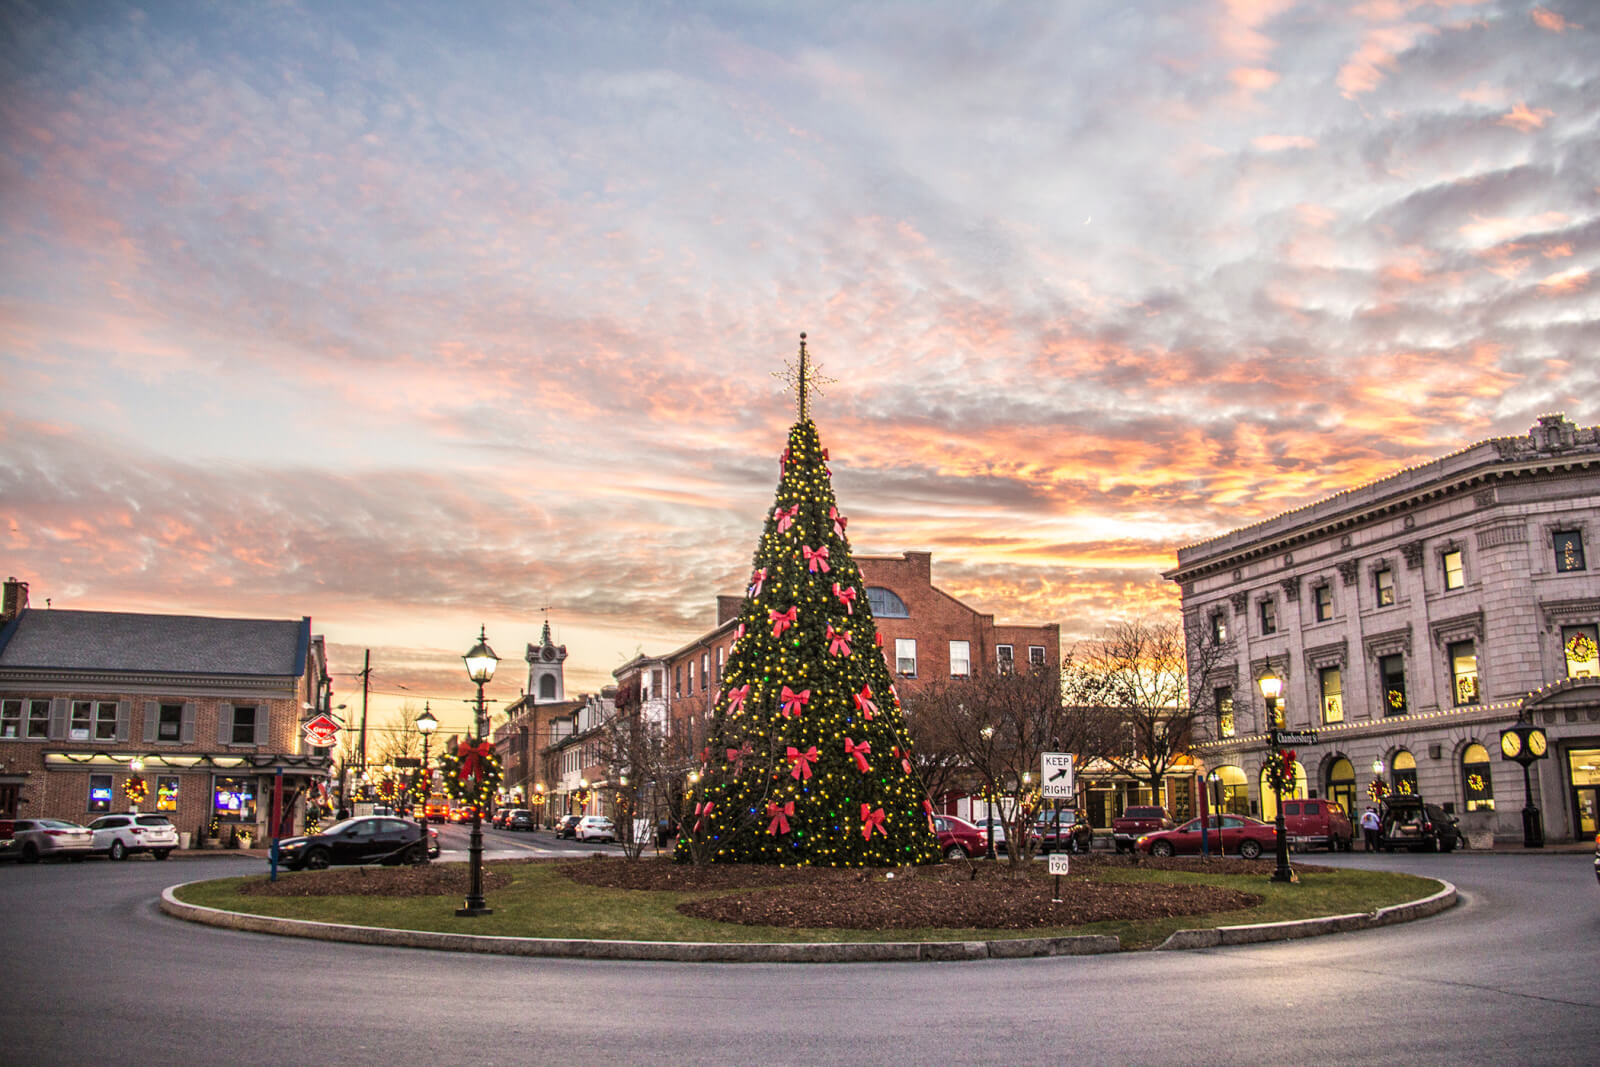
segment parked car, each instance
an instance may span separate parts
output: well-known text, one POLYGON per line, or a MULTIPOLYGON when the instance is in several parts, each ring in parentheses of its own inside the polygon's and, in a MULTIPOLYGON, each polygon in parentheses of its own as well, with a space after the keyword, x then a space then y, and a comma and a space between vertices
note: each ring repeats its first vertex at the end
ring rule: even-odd
MULTIPOLYGON (((320 833, 282 839, 279 844, 279 862, 292 869, 322 869, 332 865, 362 864, 375 862, 396 865, 403 862, 419 863, 424 861, 421 826, 413 821, 390 816, 362 816, 335 823, 320 833)), ((439 854, 437 831, 429 827, 426 854, 431 859, 439 854)))
POLYGON ((511 809, 508 814, 505 825, 506 829, 515 831, 520 830, 533 831, 536 825, 531 811, 527 809, 511 809))
POLYGON ((1006 822, 998 817, 986 817, 981 819, 973 820, 973 824, 984 838, 985 842, 984 850, 986 854, 989 834, 992 826, 994 849, 998 853, 1007 851, 1006 822))
POLYGON ((6 819, 0 819, 0 860, 12 859, 17 858, 18 852, 14 838, 14 820, 6 819))
POLYGON ((1380 805, 1380 824, 1378 845, 1381 850, 1391 852, 1396 848, 1414 850, 1451 852, 1460 844, 1462 836, 1454 818, 1437 805, 1425 802, 1417 796, 1389 796, 1380 805))
POLYGON ((513 809, 506 807, 496 809, 490 820, 491 827, 499 829, 505 829, 510 814, 513 809))
MULTIPOLYGON (((1276 852, 1276 830, 1274 825, 1244 816, 1226 814, 1208 816, 1205 835, 1207 848, 1219 854, 1235 854, 1247 859, 1255 859, 1267 852, 1276 852)), ((1157 856, 1196 855, 1202 852, 1201 820, 1197 818, 1171 829, 1161 830, 1140 836, 1134 846, 1137 851, 1157 856)))
POLYGON ((578 823, 584 817, 574 814, 570 814, 561 818, 556 827, 555 833, 558 838, 573 838, 578 823))
POLYGON ((951 815, 935 814, 932 817, 940 852, 947 861, 986 855, 987 845, 985 834, 970 822, 951 815))
POLYGON ((166 860, 171 851, 179 846, 178 832, 165 814, 127 812, 102 815, 90 823, 88 828, 93 834, 93 851, 107 855, 113 860, 123 860, 137 852, 150 852, 159 860, 166 860))
POLYGON ((1114 846, 1117 852, 1132 851, 1139 837, 1159 831, 1172 829, 1175 824, 1163 807, 1133 805, 1124 809, 1123 813, 1112 820, 1112 833, 1114 846))
POLYGON ((611 819, 601 815, 588 815, 582 817, 575 827, 573 835, 577 841, 603 840, 613 843, 616 839, 616 831, 611 819))
POLYGON ((1331 851, 1351 851, 1354 827, 1340 803, 1325 799, 1285 799, 1283 805, 1287 835, 1303 847, 1324 847, 1331 851))
POLYGON ((1034 830, 1040 849, 1046 853, 1058 850, 1087 854, 1092 844, 1093 830, 1082 813, 1071 809, 1055 810, 1043 811, 1035 823, 1034 830))
POLYGON ((31 863, 46 858, 66 858, 78 862, 93 852, 93 835, 85 826, 66 820, 46 818, 15 819, 13 826, 13 847, 22 861, 31 863))

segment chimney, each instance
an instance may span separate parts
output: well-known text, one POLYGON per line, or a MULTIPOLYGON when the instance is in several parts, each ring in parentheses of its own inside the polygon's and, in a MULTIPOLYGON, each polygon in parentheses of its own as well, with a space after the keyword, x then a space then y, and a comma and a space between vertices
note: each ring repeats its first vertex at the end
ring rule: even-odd
POLYGON ((3 602, 0 602, 0 623, 8 622, 28 608, 28 584, 13 577, 8 577, 3 586, 3 602))

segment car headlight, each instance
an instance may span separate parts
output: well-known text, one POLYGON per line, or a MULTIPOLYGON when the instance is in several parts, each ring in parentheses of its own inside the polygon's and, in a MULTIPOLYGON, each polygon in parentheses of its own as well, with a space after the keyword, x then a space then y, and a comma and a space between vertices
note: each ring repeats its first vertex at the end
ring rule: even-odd
POLYGON ((1136 840, 1136 845, 1145 845, 1150 839, 1150 835, 1142 835, 1136 840))

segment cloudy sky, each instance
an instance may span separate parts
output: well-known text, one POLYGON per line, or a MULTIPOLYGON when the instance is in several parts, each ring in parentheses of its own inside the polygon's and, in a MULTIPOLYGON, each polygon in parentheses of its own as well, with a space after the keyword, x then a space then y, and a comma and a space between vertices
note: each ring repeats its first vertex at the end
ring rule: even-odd
POLYGON ((449 730, 465 723, 463 653, 483 625, 506 662, 490 693, 514 699, 545 614, 568 651, 568 690, 595 689, 635 651, 665 652, 712 624, 715 594, 740 591, 773 489, 793 402, 775 379, 804 329, 830 383, 814 409, 857 553, 934 552, 936 583, 1005 622, 1060 621, 1067 636, 1092 635, 1110 616, 1174 607, 1174 548, 1488 436, 1523 433, 1541 412, 1600 421, 1600 10, 1587 0, 887 2, 323 4, 0 1, 0 569, 30 581, 34 606, 311 618, 333 649, 340 701, 353 700, 364 648, 386 707, 431 698, 449 730))

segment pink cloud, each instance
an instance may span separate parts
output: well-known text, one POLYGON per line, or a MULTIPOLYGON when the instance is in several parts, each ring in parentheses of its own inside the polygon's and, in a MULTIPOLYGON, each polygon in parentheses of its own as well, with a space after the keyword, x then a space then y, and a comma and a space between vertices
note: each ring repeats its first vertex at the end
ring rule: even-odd
POLYGON ((1435 27, 1422 24, 1403 24, 1372 29, 1368 32, 1359 48, 1346 62, 1337 75, 1336 82, 1348 99, 1372 91, 1384 80, 1385 72, 1396 65, 1399 54, 1410 48, 1418 39, 1439 32, 1435 27))
POLYGON ((1293 135, 1264 135, 1254 138, 1251 143, 1253 147, 1262 152, 1276 152, 1294 149, 1305 149, 1314 148, 1317 143, 1315 139, 1303 136, 1293 135))
POLYGON ((1569 24, 1562 15, 1542 7, 1534 7, 1530 13, 1533 20, 1537 25, 1546 30, 1557 33, 1564 33, 1569 28, 1580 28, 1573 24, 1569 24))
POLYGON ((1498 124, 1508 126, 1526 132, 1543 127, 1547 119, 1553 115, 1552 111, 1543 108, 1529 109, 1524 102, 1519 101, 1509 113, 1498 120, 1498 124))
POLYGON ((1588 287, 1589 273, 1585 270, 1576 267, 1548 276, 1539 283, 1541 288, 1551 292, 1564 293, 1578 292, 1588 287))

